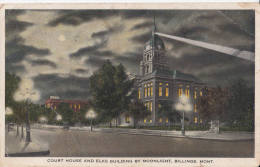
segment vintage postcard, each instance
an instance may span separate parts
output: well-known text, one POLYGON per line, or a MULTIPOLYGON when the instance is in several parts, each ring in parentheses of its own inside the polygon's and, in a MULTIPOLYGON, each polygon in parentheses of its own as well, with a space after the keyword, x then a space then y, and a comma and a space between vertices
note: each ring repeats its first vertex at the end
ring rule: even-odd
POLYGON ((17 4, 2 4, 1 9, 1 127, 1 157, 0 166, 8 167, 19 166, 177 166, 219 166, 256 167, 260 166, 259 151, 259 98, 257 85, 259 85, 259 47, 259 20, 260 4, 254 3, 190 4, 185 4, 17 4))

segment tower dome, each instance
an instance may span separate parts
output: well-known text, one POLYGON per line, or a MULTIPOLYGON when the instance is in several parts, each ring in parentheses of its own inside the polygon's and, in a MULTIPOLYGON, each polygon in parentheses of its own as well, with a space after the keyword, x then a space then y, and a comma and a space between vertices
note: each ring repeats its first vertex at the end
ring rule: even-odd
POLYGON ((154 34, 152 38, 153 39, 150 39, 152 44, 154 45, 152 45, 155 49, 160 50, 162 49, 165 50, 165 46, 163 41, 158 35, 154 34))

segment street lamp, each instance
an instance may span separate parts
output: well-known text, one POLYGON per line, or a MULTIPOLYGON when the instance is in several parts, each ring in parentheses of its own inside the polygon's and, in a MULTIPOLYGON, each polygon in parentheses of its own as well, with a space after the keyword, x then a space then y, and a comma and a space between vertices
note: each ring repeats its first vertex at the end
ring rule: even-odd
POLYGON ((26 88, 26 92, 24 93, 19 93, 23 96, 26 97, 26 140, 24 140, 28 143, 31 142, 30 129, 29 114, 28 108, 29 102, 29 96, 34 95, 35 95, 35 92, 29 92, 29 90, 30 89, 26 88))
POLYGON ((59 114, 57 114, 56 119, 57 121, 61 121, 62 120, 62 116, 59 114))
POLYGON ((95 119, 97 115, 95 111, 92 109, 91 109, 86 113, 85 117, 86 119, 90 119, 91 121, 91 132, 92 130, 92 123, 93 119, 95 119))
POLYGON ((176 105, 176 107, 175 105, 176 110, 182 111, 183 112, 182 121, 182 126, 181 131, 182 129, 182 134, 184 137, 185 133, 185 112, 191 111, 192 109, 192 107, 190 103, 189 98, 185 97, 187 96, 182 95, 179 99, 179 101, 176 105))
POLYGON ((43 116, 39 117, 40 124, 41 123, 45 123, 49 120, 44 116, 43 116))

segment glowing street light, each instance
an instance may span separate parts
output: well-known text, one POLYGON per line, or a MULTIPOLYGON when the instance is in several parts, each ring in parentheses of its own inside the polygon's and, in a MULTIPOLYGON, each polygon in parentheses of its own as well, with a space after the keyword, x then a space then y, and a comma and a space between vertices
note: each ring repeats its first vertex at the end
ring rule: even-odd
POLYGON ((46 123, 47 122, 47 118, 45 116, 41 116, 40 118, 39 116, 39 121, 42 123, 46 123))
POLYGON ((96 118, 97 114, 96 113, 93 109, 91 109, 86 113, 85 117, 86 119, 90 119, 91 121, 91 132, 92 130, 92 120, 96 118))
POLYGON ((179 98, 179 102, 175 105, 177 106, 175 106, 176 110, 181 111, 183 111, 182 127, 182 134, 184 137, 185 133, 185 123, 184 125, 185 121, 184 119, 185 117, 185 112, 188 112, 192 110, 192 106, 191 106, 189 98, 188 99, 185 95, 181 94, 183 95, 179 98))
POLYGON ((57 121, 61 121, 62 120, 62 116, 59 114, 57 114, 56 119, 57 121))
MULTIPOLYGON (((31 142, 30 127, 29 114, 28 107, 27 105, 26 112, 26 141, 27 143, 31 142)), ((31 98, 31 96, 36 94, 36 92, 33 92, 29 91, 29 88, 26 88, 26 92, 22 93, 19 94, 22 95, 24 97, 26 97, 26 105, 30 104, 29 103, 29 98, 31 98)))

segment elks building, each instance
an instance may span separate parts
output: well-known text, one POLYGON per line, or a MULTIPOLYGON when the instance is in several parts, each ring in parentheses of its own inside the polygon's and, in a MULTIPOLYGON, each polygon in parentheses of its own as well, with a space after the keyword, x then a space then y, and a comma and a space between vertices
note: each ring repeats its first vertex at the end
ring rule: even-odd
MULTIPOLYGON (((145 44, 143 52, 143 58, 140 64, 140 72, 136 79, 137 81, 138 93, 138 97, 145 105, 151 113, 151 115, 138 123, 142 125, 153 126, 164 124, 169 124, 170 122, 168 118, 162 118, 158 113, 162 103, 166 101, 171 103, 174 108, 178 102, 181 96, 186 96, 189 100, 191 106, 191 111, 185 113, 185 117, 188 117, 190 124, 198 125, 204 122, 199 116, 196 102, 199 96, 203 96, 206 85, 194 76, 187 74, 181 72, 176 70, 171 70, 167 62, 166 52, 165 47, 163 40, 159 38, 159 36, 155 34, 156 30, 155 24, 152 31, 152 36, 150 40, 145 44)), ((126 115, 120 120, 121 124, 128 125, 133 125, 133 120, 130 116, 126 115)), ((180 110, 180 114, 182 113, 180 110)))
POLYGON ((50 96, 49 99, 46 100, 45 105, 46 108, 51 108, 52 110, 56 110, 58 108, 59 104, 64 103, 69 104, 70 108, 75 112, 79 111, 82 108, 89 103, 87 101, 75 100, 60 99, 60 97, 56 96, 50 96))

